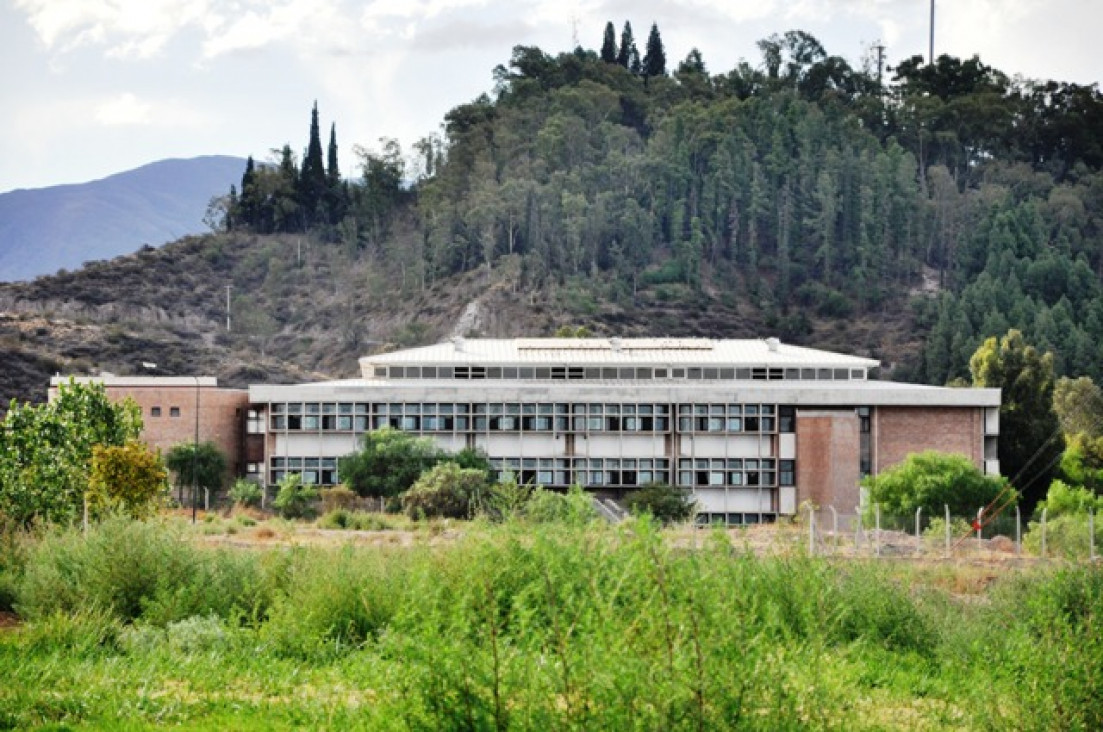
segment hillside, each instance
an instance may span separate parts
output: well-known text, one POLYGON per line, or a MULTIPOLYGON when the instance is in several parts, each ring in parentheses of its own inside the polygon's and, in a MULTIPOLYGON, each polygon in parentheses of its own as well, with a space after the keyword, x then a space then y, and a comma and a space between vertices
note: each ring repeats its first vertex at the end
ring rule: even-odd
POLYGON ((455 108, 445 117, 445 137, 424 137, 410 160, 394 140, 359 155, 360 170, 341 176, 333 137, 325 162, 316 106, 301 161, 288 143, 270 165, 245 164, 237 197, 227 197, 219 232, 29 282, 0 285, 1 340, 17 367, 3 373, 4 396, 39 397, 50 370, 134 372, 142 361, 156 361, 162 373, 213 373, 229 384, 354 375, 357 357, 372 350, 427 343, 457 333, 491 336, 547 335, 566 325, 609 335, 779 336, 784 341, 881 358, 883 377, 939 383, 968 375, 968 358, 984 339, 1018 327, 1030 342, 1054 353, 1057 374, 1103 376, 1103 97, 1095 87, 1011 79, 977 59, 905 60, 886 84, 827 52, 809 35, 796 31, 762 41, 763 64, 711 75, 693 52, 674 70, 629 68, 582 49, 554 56, 521 45, 496 73, 496 92, 455 108), (231 329, 225 329, 229 285, 231 329))
POLYGON ((245 160, 226 156, 208 156, 184 160, 164 160, 88 183, 0 193, 0 281, 26 280, 63 269, 77 269, 86 261, 105 259, 134 251, 145 243, 155 246, 206 230, 203 219, 212 196, 222 196, 239 177, 245 160))

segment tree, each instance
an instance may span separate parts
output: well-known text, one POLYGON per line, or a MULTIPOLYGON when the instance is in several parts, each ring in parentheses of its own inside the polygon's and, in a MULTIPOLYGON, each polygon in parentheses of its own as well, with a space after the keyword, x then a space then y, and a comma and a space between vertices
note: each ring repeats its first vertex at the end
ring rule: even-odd
POLYGON ((80 516, 88 486, 94 447, 99 446, 121 446, 138 437, 142 428, 140 409, 131 399, 115 404, 108 399, 104 386, 96 383, 79 384, 71 380, 59 386, 56 398, 44 405, 19 405, 13 401, 0 426, 0 515, 24 526, 36 520, 54 523, 72 521, 80 516))
POLYGON ((1091 438, 1103 437, 1103 390, 1089 377, 1081 377, 1074 379, 1062 377, 1055 383, 1053 397, 1053 406, 1066 439, 1077 434, 1083 434, 1091 438))
POLYGON ((869 492, 869 505, 880 505, 881 511, 890 515, 911 516, 920 508, 928 515, 942 515, 945 506, 949 506, 952 515, 974 516, 979 508, 987 506, 1002 493, 1000 503, 1015 496, 1014 492, 1005 488, 1006 482, 1004 478, 984 475, 966 456, 926 451, 910 455, 901 463, 875 476, 869 476, 863 480, 863 485, 869 492))
POLYGON ((194 443, 189 442, 176 445, 169 452, 165 460, 166 466, 175 473, 177 487, 197 487, 216 492, 222 487, 227 468, 227 461, 225 456, 213 442, 194 443))
POLYGON ((1002 471, 1022 494, 1024 507, 1029 512, 1043 496, 1051 481, 1064 444, 1057 415, 1053 407, 1054 377, 1054 358, 1052 353, 1041 354, 1032 346, 1026 344, 1020 331, 1012 329, 998 341, 994 336, 985 340, 970 359, 973 386, 1001 388, 999 456, 1002 471))
POLYGON ((654 22, 650 31, 642 64, 642 75, 647 78, 666 75, 666 61, 665 52, 657 26, 654 22))
POLYGON ((617 63, 617 52, 615 30, 613 23, 611 21, 606 23, 600 55, 602 61, 610 64, 617 63))
POLYGON ((360 496, 385 497, 395 497, 409 489, 423 472, 444 459, 445 455, 436 445, 431 438, 417 437, 389 427, 365 433, 360 451, 339 459, 338 470, 342 481, 360 496))
POLYGON ((308 145, 301 168, 298 189, 304 214, 308 222, 317 223, 320 209, 324 204, 328 187, 327 177, 323 157, 318 118, 317 102, 315 102, 312 111, 308 145))
POLYGON ((630 21, 625 21, 621 35, 619 48, 616 59, 617 63, 625 68, 631 69, 631 65, 633 56, 638 56, 631 26, 630 21))
POLYGON ((153 452, 144 444, 135 440, 131 440, 121 446, 95 445, 93 451, 88 491, 90 508, 98 513, 120 510, 135 518, 142 518, 152 514, 168 490, 167 472, 159 454, 153 452))

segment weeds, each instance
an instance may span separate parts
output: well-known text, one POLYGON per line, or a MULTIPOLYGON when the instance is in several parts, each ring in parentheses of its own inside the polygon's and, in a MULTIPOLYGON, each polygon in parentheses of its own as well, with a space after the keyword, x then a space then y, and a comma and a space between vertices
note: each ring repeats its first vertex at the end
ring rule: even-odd
POLYGON ((650 519, 631 521, 616 527, 584 522, 539 523, 523 520, 467 524, 455 541, 406 547, 285 548, 234 552, 201 548, 164 526, 108 521, 85 537, 73 531, 49 532, 29 546, 15 587, 16 605, 29 621, 23 630, 0 635, 0 675, 13 681, 0 694, 0 722, 11 728, 43 724, 146 726, 169 723, 195 727, 337 727, 448 729, 849 729, 974 728, 1099 729, 1103 650, 1098 630, 1103 604, 1103 582, 1099 568, 1038 571, 975 589, 967 602, 940 587, 949 582, 889 564, 837 563, 802 557, 759 558, 733 550, 727 531, 713 531, 697 549, 680 548, 650 519), (32 679, 51 677, 50 688, 32 679))

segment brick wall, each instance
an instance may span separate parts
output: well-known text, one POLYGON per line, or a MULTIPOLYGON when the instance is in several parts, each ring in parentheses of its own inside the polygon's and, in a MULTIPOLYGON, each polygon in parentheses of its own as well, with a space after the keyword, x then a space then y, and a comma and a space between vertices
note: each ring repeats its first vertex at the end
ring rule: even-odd
POLYGON ((902 462, 909 454, 929 450, 960 454, 970 458, 978 468, 983 468, 983 408, 923 407, 880 407, 874 410, 873 430, 874 472, 879 473, 902 462))
POLYGON ((808 499, 821 507, 833 505, 840 511, 849 510, 858 505, 860 495, 859 436, 859 418, 853 409, 841 410, 798 410, 796 417, 796 476, 798 505, 808 499))

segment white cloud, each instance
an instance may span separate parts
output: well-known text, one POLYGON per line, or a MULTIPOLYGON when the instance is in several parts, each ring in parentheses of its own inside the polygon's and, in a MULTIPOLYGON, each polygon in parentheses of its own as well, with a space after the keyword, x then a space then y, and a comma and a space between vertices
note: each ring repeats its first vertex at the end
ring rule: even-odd
POLYGON ((98 105, 95 111, 95 119, 101 124, 109 126, 138 125, 150 124, 152 107, 149 103, 141 101, 132 93, 126 92, 98 105))

